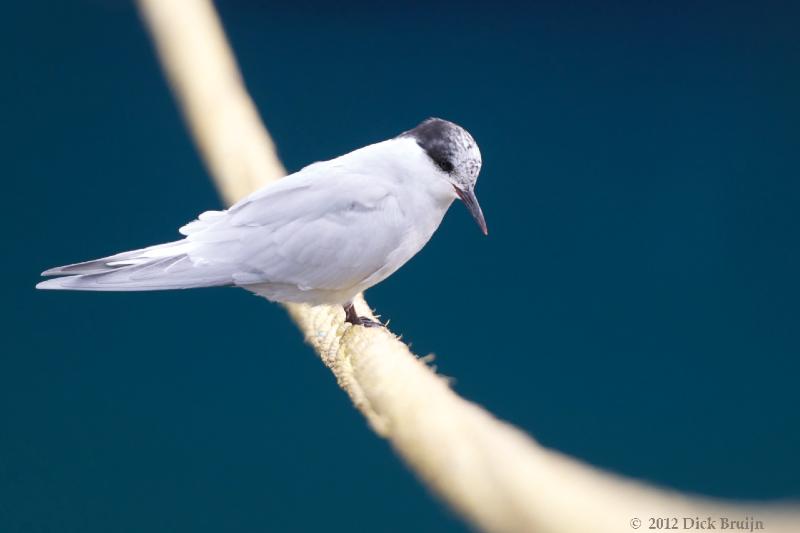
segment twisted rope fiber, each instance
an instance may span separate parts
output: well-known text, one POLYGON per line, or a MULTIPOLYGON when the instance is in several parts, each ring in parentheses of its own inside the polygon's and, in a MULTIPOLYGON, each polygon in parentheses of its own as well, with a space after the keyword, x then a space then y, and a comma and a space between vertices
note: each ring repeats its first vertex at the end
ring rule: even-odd
MULTIPOLYGON (((343 322, 344 313, 337 307, 289 304, 285 306, 307 340, 377 433, 389 440, 394 449, 429 488, 475 528, 492 532, 632 532, 632 519, 639 517, 645 530, 647 517, 712 515, 742 519, 747 515, 764 521, 769 532, 800 532, 800 517, 796 507, 747 504, 736 505, 665 491, 603 472, 541 446, 530 437, 458 395, 387 329, 355 327, 343 322)), ((137 0, 142 17, 150 32, 164 70, 201 155, 227 205, 255 189, 286 174, 272 142, 248 94, 212 3, 208 0, 137 0)), ((355 301, 359 314, 374 317, 361 296, 355 301)))

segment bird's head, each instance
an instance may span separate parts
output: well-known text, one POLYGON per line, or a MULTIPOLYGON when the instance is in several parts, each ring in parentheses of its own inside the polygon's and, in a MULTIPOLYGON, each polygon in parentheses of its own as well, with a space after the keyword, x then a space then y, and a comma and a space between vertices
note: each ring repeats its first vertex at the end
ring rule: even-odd
POLYGON ((403 137, 413 137, 430 158, 440 173, 442 178, 447 180, 453 187, 455 192, 465 204, 485 235, 489 233, 484 217, 474 191, 477 179, 482 163, 480 151, 474 139, 466 130, 451 122, 437 118, 429 118, 414 128, 400 135, 403 137))

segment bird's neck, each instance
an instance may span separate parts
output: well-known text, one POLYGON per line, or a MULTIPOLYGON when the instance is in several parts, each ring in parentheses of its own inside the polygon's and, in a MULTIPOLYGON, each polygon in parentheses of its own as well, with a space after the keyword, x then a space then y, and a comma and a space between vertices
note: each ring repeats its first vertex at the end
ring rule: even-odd
POLYGON ((409 226, 408 231, 414 235, 414 240, 421 248, 432 236, 441 223, 446 212, 456 197, 453 186, 439 176, 411 175, 398 194, 398 200, 402 209, 408 214, 409 226))

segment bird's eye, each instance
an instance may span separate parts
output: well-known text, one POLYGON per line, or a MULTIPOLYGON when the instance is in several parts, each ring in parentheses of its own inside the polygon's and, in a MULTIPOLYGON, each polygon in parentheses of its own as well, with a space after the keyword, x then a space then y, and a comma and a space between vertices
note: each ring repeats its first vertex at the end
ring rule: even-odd
POLYGON ((444 160, 439 162, 439 165, 442 170, 448 173, 452 172, 454 168, 454 166, 450 161, 444 160))

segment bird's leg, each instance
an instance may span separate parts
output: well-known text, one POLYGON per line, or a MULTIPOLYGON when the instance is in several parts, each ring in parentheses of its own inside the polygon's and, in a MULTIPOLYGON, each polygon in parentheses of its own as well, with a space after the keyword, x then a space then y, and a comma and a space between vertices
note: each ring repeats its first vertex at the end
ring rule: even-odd
POLYGON ((348 304, 343 305, 345 313, 345 322, 355 325, 360 325, 366 327, 382 327, 384 324, 366 317, 362 317, 358 316, 353 303, 349 302, 348 304))

